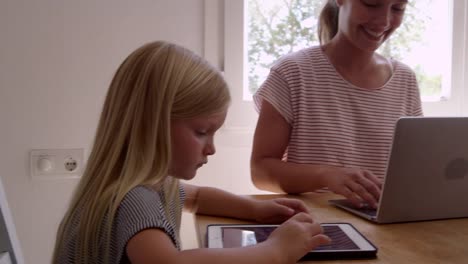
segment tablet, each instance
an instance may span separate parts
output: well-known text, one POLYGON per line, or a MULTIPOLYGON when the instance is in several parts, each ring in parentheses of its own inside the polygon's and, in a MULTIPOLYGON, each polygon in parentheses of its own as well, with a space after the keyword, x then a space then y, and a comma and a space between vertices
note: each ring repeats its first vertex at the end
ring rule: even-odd
MULTIPOLYGON (((377 254, 377 248, 362 234, 350 223, 323 223, 321 225, 326 235, 330 237, 332 241, 330 244, 321 246, 316 248, 312 251, 308 252, 301 260, 325 259, 363 259, 376 258, 377 254)), ((269 225, 253 224, 249 225, 241 224, 235 224, 231 225, 223 224, 213 224, 207 226, 207 248, 228 248, 254 245, 267 239, 270 234, 278 225, 269 225)))

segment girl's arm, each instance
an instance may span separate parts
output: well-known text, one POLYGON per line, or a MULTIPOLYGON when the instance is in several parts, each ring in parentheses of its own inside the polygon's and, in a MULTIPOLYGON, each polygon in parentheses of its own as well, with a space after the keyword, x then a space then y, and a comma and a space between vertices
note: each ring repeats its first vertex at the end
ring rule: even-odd
POLYGON ((240 263, 249 264, 292 264, 296 262, 309 251, 318 246, 330 242, 329 238, 323 235, 321 227, 318 223, 314 223, 310 215, 303 213, 299 213, 273 231, 266 241, 253 246, 223 249, 196 249, 180 251, 175 247, 171 239, 163 230, 157 229, 147 229, 140 232, 131 238, 127 244, 126 251, 128 257, 131 263, 136 264, 153 264, 157 263, 172 264, 187 264, 185 263, 198 264, 212 263, 221 264, 236 264, 240 263))
POLYGON ((300 212, 309 212, 302 200, 282 198, 266 200, 258 200, 245 196, 236 195, 216 188, 206 187, 202 187, 181 183, 184 189, 186 195, 186 199, 184 205, 184 209, 193 213, 227 217, 249 220, 265 223, 280 223, 288 219, 292 216, 300 212))
POLYGON ((215 188, 194 186, 182 183, 186 197, 184 205, 185 209, 196 213, 240 218, 260 221, 264 220, 281 221, 289 219, 273 231, 266 241, 253 246, 222 249, 196 249, 180 251, 175 247, 173 242, 167 234, 161 229, 147 229, 140 232, 130 239, 126 248, 128 259, 134 264, 153 264, 157 263, 174 264, 184 264, 188 263, 195 264, 215 263, 220 264, 236 264, 240 263, 249 264, 290 264, 295 263, 309 251, 318 246, 330 242, 329 238, 322 234, 322 229, 319 223, 314 222, 310 214, 301 211, 308 211, 300 200, 290 199, 276 199, 265 201, 260 201, 250 198, 236 195, 215 188))
POLYGON ((275 252, 269 252, 268 248, 271 247, 269 243, 261 243, 255 247, 250 247, 223 249, 197 249, 181 251, 177 250, 168 235, 161 230, 157 229, 149 229, 139 233, 128 242, 127 249, 127 254, 132 263, 137 264, 153 264, 158 263, 173 264, 183 264, 188 263, 195 264, 200 263, 234 264, 243 263, 247 264, 276 263, 287 263, 281 260, 280 254, 275 254, 275 252))

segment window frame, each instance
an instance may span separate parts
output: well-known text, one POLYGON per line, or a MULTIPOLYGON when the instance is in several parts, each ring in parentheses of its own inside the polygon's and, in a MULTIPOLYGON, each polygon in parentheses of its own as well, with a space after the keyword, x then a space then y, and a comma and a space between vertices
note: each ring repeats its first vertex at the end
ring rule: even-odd
MULTIPOLYGON (((232 102, 224 130, 249 132, 255 127, 258 116, 255 110, 253 101, 247 101, 243 99, 244 88, 247 84, 247 44, 247 36, 245 4, 245 0, 205 0, 205 57, 223 71, 226 79, 231 88, 232 102), (213 30, 213 25, 220 27, 213 30)), ((452 47, 451 97, 440 100, 422 103, 425 116, 468 116, 468 0, 452 0, 452 26, 451 43, 452 47)))

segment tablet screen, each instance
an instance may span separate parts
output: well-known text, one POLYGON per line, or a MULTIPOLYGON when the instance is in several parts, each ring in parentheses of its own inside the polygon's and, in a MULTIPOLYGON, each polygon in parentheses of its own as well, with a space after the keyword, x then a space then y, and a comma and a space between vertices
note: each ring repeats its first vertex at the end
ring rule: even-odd
MULTIPOLYGON (((235 227, 231 226, 229 227, 221 227, 222 231, 222 238, 224 247, 236 247, 254 245, 263 241, 266 240, 275 227, 235 227)), ((322 226, 325 234, 331 238, 332 242, 331 244, 320 246, 313 251, 328 250, 347 250, 360 249, 338 225, 331 225, 329 226, 322 226)))

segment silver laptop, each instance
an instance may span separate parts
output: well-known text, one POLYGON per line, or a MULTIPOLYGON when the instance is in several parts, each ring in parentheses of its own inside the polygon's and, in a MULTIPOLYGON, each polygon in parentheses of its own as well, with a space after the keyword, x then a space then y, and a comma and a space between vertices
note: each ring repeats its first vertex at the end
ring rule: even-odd
POLYGON ((377 223, 390 223, 455 218, 468 217, 468 117, 405 117, 399 119, 396 123, 391 150, 387 166, 387 171, 377 210, 369 208, 355 208, 346 200, 329 200, 331 204, 377 223))

